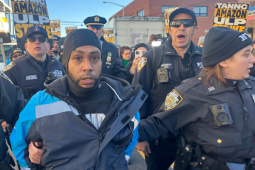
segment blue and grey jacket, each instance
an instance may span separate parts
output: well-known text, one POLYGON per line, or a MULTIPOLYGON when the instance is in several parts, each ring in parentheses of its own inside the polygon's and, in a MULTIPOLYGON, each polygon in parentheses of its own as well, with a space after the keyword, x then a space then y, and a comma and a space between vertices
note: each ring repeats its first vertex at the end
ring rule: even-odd
MULTIPOLYGON (((46 90, 39 92, 33 96, 25 108, 21 113, 19 118, 11 135, 11 143, 14 154, 21 167, 35 169, 39 166, 30 162, 28 152, 28 144, 32 141, 36 141, 41 140, 45 148, 40 164, 48 170, 53 170, 57 169, 66 170, 84 169, 93 170, 102 170, 127 169, 127 162, 124 155, 131 155, 133 150, 138 141, 138 135, 139 109, 143 103, 147 96, 141 89, 141 86, 132 87, 129 83, 124 80, 107 76, 102 76, 101 81, 106 83, 112 90, 114 94, 113 101, 107 114, 98 130, 92 124, 81 112, 75 101, 71 100, 68 95, 68 86, 67 77, 65 76, 56 80, 50 84, 46 84, 46 90)), ((100 108, 100 103, 96 103, 100 108)))

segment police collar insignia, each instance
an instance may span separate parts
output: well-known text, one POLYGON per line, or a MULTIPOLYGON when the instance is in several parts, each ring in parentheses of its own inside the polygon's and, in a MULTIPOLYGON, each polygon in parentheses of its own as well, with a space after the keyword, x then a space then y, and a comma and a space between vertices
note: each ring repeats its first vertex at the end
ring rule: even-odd
POLYGON ((111 56, 112 56, 111 52, 108 52, 106 64, 111 65, 111 56))
POLYGON ((251 95, 254 102, 255 104, 255 94, 253 94, 251 95))
POLYGON ((203 63, 201 62, 197 62, 197 66, 200 68, 203 68, 203 63))
POLYGON ((139 62, 138 64, 137 71, 137 72, 141 72, 139 71, 144 67, 147 62, 147 58, 143 57, 142 57, 139 62))
POLYGON ((15 63, 12 61, 11 63, 4 68, 3 72, 10 70, 14 65, 15 67, 15 63))
POLYGON ((211 86, 213 87, 209 87, 208 89, 210 92, 215 90, 215 87, 211 86))
POLYGON ((183 100, 182 96, 175 90, 172 90, 167 96, 165 100, 165 110, 169 110, 174 108, 180 104, 183 100))
POLYGON ((95 17, 94 20, 95 22, 99 22, 99 17, 95 17))
POLYGON ((13 85, 13 83, 1 70, 0 72, 0 76, 5 79, 12 83, 13 85))
POLYGON ((34 31, 39 31, 41 29, 37 26, 34 26, 34 31))

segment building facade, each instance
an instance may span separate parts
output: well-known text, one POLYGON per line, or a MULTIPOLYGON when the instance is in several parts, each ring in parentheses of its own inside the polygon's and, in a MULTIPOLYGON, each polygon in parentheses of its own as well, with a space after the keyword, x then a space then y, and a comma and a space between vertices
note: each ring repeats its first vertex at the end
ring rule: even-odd
MULTIPOLYGON (((124 12, 124 16, 129 16, 152 17, 164 17, 164 9, 172 7, 186 7, 192 10, 196 13, 197 17, 198 25, 198 29, 197 33, 193 36, 193 41, 196 45, 198 44, 198 40, 200 36, 205 36, 207 31, 213 26, 214 15, 214 11, 216 2, 226 2, 224 3, 230 2, 235 3, 239 2, 242 3, 251 1, 250 6, 254 3, 255 6, 255 0, 200 0, 135 0, 130 3, 130 4, 126 6, 124 12)), ((123 15, 123 11, 121 10, 114 15, 110 18, 110 19, 116 16, 117 17, 122 17, 123 15)), ((255 27, 255 20, 253 21, 249 21, 247 25, 249 28, 253 23, 255 27)))

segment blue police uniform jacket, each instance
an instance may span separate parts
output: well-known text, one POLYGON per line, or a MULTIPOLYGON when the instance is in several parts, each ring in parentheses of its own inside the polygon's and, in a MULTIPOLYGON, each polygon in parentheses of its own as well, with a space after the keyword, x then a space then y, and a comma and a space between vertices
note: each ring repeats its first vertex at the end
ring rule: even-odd
MULTIPOLYGON (((44 84, 47 78, 47 75, 46 77, 44 71, 42 68, 35 60, 31 55, 27 53, 19 58, 11 62, 3 71, 11 80, 15 85, 19 86, 22 90, 25 98, 27 99, 37 92, 45 89, 44 84), (28 96, 28 88, 32 94, 31 96, 28 96)), ((57 60, 47 55, 46 57, 47 63, 47 73, 52 72, 50 73, 54 74, 54 78, 58 78, 63 76, 67 74, 66 73, 61 63, 57 60)))
POLYGON ((141 89, 141 86, 132 87, 129 83, 121 79, 113 79, 108 77, 102 76, 100 81, 104 82, 111 88, 114 95, 112 103, 110 107, 114 110, 113 114, 107 114, 98 130, 86 119, 81 119, 79 115, 79 109, 70 100, 68 96, 69 92, 67 76, 64 76, 54 81, 50 84, 46 84, 46 90, 39 92, 33 96, 25 108, 21 113, 10 138, 13 152, 21 167, 35 169, 39 167, 29 161, 27 145, 32 141, 42 140, 46 150, 42 156, 40 164, 48 169, 79 169, 100 170, 127 169, 127 162, 124 155, 132 156, 132 152, 138 141, 139 136, 138 131, 139 113, 138 111, 147 96, 141 89))
POLYGON ((113 76, 127 80, 127 74, 124 65, 119 56, 119 54, 118 50, 113 44, 109 43, 102 37, 101 40, 103 42, 102 45, 102 74, 105 74, 113 76))

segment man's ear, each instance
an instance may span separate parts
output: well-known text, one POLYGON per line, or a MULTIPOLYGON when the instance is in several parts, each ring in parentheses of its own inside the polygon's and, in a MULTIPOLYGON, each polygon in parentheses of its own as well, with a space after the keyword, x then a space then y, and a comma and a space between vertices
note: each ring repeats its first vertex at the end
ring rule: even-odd
POLYGON ((195 35, 196 34, 198 30, 198 26, 195 26, 194 28, 193 35, 195 35))
POLYGON ((25 42, 24 46, 27 51, 28 46, 27 42, 26 44, 25 42))
POLYGON ((171 35, 171 27, 169 27, 168 30, 169 35, 171 35))
POLYGON ((49 50, 50 50, 50 45, 51 47, 50 43, 47 43, 48 48, 46 49, 49 50))

